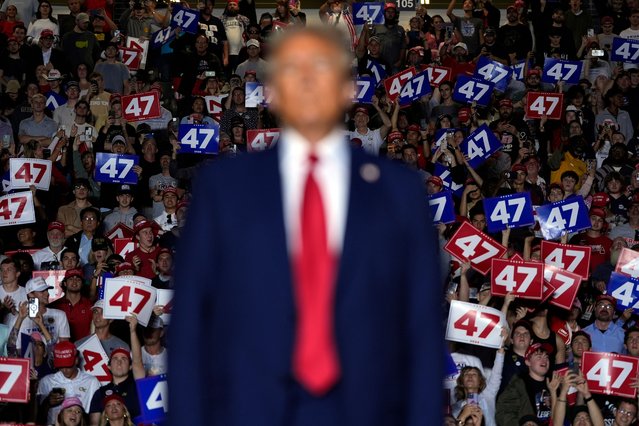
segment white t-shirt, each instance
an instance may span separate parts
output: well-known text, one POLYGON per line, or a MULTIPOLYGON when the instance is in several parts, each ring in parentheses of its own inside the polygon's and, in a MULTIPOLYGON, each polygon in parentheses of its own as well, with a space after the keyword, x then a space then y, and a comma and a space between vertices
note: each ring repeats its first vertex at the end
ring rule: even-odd
MULTIPOLYGON (((45 376, 39 381, 37 392, 39 402, 43 401, 49 394, 53 388, 65 388, 65 397, 77 396, 82 403, 85 412, 89 412, 91 401, 94 394, 100 387, 99 381, 93 376, 82 371, 78 371, 77 376, 72 379, 68 379, 60 372, 53 373, 45 376)), ((56 424, 56 419, 58 414, 61 410, 61 404, 57 406, 50 408, 48 412, 47 424, 56 424)))
POLYGON ((224 23, 224 25, 229 45, 229 55, 238 55, 243 46, 243 35, 244 29, 242 24, 237 17, 227 17, 224 23))
POLYGON ((356 130, 347 133, 351 140, 356 138, 361 140, 362 144, 362 148, 368 153, 375 156, 379 155, 379 150, 384 142, 383 138, 382 140, 380 129, 373 130, 369 129, 366 134, 361 134, 356 130))
POLYGON ((62 251, 67 248, 65 247, 56 255, 52 252, 49 245, 33 254, 32 257, 34 262, 34 266, 35 270, 40 270, 42 263, 47 262, 52 262, 54 261, 59 262, 62 251))
MULTIPOLYGON (((70 338, 70 330, 68 320, 65 313, 59 309, 48 308, 47 309, 43 316, 45 325, 52 337, 53 342, 58 342, 60 338, 70 338)), ((31 318, 28 317, 24 319, 20 328, 20 333, 24 333, 29 335, 33 332, 36 331, 40 332, 41 330, 31 318)), ((20 349, 20 339, 17 342, 18 349, 20 349)), ((11 326, 16 322, 14 321, 11 326)))
MULTIPOLYGON (((20 303, 28 301, 27 294, 25 288, 18 286, 17 290, 9 293, 5 290, 4 286, 0 286, 0 303, 2 303, 6 296, 10 296, 13 300, 16 311, 19 307, 20 303)), ((5 325, 14 324, 16 317, 13 313, 8 313, 5 317, 3 322, 5 325)))
POLYGON ((154 355, 149 354, 143 345, 142 350, 142 360, 145 370, 147 377, 154 376, 162 374, 166 374, 168 369, 168 352, 165 347, 160 354, 154 355))

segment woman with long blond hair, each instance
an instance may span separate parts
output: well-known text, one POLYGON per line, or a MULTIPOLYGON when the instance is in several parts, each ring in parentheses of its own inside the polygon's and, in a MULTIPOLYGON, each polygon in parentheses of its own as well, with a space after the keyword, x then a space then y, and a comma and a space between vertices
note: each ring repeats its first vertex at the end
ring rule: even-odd
POLYGON ((135 426, 131 418, 131 416, 125 404, 124 400, 120 395, 113 393, 113 394, 106 396, 103 401, 103 406, 104 408, 101 414, 100 419, 99 426, 135 426))

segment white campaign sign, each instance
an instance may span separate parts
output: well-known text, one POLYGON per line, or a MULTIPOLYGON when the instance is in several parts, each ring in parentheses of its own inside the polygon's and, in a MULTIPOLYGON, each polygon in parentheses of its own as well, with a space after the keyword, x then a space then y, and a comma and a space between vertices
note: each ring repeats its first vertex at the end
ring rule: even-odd
POLYGON ((502 340, 501 333, 502 325, 506 324, 505 317, 499 310, 481 305, 457 301, 451 301, 446 333, 446 340, 453 341, 494 348, 500 348, 502 340))
POLYGON ((97 378, 103 386, 104 385, 110 383, 112 379, 111 373, 108 367, 109 359, 100 342, 99 338, 93 333, 84 343, 77 348, 81 356, 80 365, 81 369, 97 378))
POLYGON ((106 319, 123 319, 131 313, 136 315, 139 323, 144 326, 147 326, 156 300, 156 289, 152 287, 149 280, 145 278, 137 276, 125 276, 127 277, 109 278, 105 280, 105 289, 104 294, 105 306, 103 314, 106 319))
POLYGON ((161 318, 163 323, 167 326, 170 322, 171 317, 171 313, 173 302, 174 290, 162 289, 157 289, 156 292, 157 298, 156 305, 160 305, 164 307, 164 311, 160 318, 161 318))
POLYGON ((52 163, 50 160, 23 158, 10 158, 10 180, 12 189, 29 188, 32 184, 38 189, 48 191, 50 186, 52 167, 52 163))
POLYGON ((33 195, 31 191, 25 191, 7 195, 0 198, 0 226, 7 226, 26 223, 32 223, 36 222, 34 205, 33 202, 33 195))

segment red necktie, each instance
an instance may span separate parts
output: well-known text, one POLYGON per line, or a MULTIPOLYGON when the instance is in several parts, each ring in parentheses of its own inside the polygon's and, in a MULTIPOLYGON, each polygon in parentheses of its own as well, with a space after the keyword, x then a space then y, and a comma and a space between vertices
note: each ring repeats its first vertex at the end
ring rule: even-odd
POLYGON ((340 370, 334 333, 333 321, 334 315, 335 260, 328 247, 327 228, 324 208, 319 187, 313 175, 313 171, 317 162, 317 157, 310 155, 311 164, 304 188, 300 220, 299 249, 294 262, 294 290, 297 309, 297 323, 293 357, 293 374, 301 385, 311 394, 321 395, 327 392, 339 378, 340 370))

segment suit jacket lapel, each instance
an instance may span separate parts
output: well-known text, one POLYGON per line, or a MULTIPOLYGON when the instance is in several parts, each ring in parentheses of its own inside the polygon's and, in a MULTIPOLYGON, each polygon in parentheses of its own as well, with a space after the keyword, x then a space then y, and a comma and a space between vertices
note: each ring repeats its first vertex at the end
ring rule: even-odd
POLYGON ((379 167, 372 163, 368 163, 365 155, 360 149, 351 149, 351 159, 350 182, 345 230, 341 256, 338 263, 336 299, 337 304, 341 295, 348 290, 348 284, 353 278, 361 273, 362 263, 357 261, 361 256, 361 252, 367 249, 363 242, 367 241, 366 234, 370 232, 369 221, 371 204, 375 203, 376 198, 374 192, 378 179, 370 179, 366 180, 362 177, 367 169, 379 172, 379 167))

